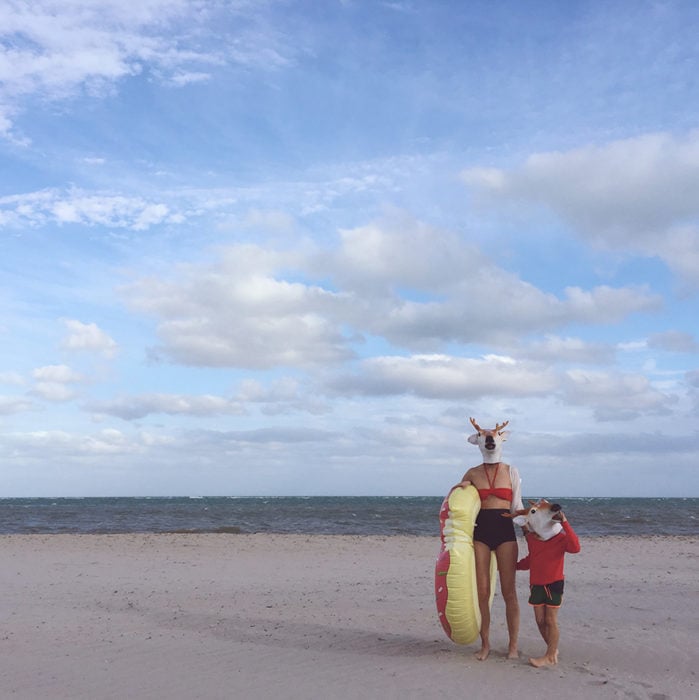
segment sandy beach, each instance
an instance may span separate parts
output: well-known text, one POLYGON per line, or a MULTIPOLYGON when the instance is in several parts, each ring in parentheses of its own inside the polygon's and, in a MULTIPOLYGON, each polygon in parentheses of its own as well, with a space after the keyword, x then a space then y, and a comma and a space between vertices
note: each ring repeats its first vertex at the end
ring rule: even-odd
POLYGON ((518 575, 521 609, 520 661, 505 660, 506 634, 502 599, 497 595, 493 604, 492 654, 484 663, 472 658, 477 646, 456 646, 445 635, 438 622, 433 597, 433 569, 439 546, 438 538, 275 535, 166 535, 17 535, 0 537, 2 596, 0 600, 0 697, 29 700, 242 698, 271 699, 357 698, 540 697, 542 692, 568 698, 694 698, 698 696, 699 648, 699 539, 686 537, 614 537, 582 539, 582 553, 566 557, 566 597, 561 613, 560 663, 552 669, 534 669, 527 658, 545 651, 527 603, 527 573, 518 575))

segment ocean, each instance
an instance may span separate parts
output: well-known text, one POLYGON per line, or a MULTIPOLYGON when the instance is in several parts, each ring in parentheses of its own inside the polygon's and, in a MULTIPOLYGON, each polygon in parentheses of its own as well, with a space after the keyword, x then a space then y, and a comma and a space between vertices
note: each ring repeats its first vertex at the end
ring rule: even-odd
MULTIPOLYGON (((279 533, 388 536, 397 535, 439 536, 439 512, 443 497, 157 497, 145 498, 126 497, 96 498, 0 498, 0 534, 59 533, 95 534, 130 533, 279 533)), ((615 535, 699 535, 699 498, 563 498, 549 500, 560 503, 579 536, 600 537, 615 535)))

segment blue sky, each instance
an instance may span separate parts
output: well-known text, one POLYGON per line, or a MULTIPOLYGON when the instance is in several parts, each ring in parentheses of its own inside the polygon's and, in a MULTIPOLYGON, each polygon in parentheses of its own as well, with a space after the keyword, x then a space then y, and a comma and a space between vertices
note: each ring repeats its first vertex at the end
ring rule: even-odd
POLYGON ((3 495, 441 495, 480 459, 468 439, 471 415, 484 427, 510 420, 505 457, 520 469, 528 496, 699 496, 699 334, 696 316, 699 287, 699 121, 698 51, 699 9, 694 2, 434 2, 143 0, 0 2, 0 454, 3 495))

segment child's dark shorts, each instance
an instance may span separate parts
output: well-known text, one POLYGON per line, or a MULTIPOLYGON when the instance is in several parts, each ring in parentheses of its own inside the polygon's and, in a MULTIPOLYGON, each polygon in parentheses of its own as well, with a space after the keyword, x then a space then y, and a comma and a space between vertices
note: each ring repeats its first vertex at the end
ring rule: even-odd
POLYGON ((481 509, 478 514, 475 523, 473 540, 479 542, 485 543, 493 552, 501 544, 505 542, 516 542, 516 536, 512 519, 511 518, 503 517, 502 513, 509 514, 509 510, 505 509, 481 509))
POLYGON ((560 607, 562 603, 564 584, 563 579, 546 585, 530 585, 530 591, 529 604, 536 607, 540 606, 555 607, 560 607))

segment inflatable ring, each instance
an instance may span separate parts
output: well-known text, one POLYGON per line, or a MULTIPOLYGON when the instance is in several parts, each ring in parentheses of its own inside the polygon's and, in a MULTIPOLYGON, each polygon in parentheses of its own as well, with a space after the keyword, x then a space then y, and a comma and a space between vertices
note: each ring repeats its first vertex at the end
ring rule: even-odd
MULTIPOLYGON (((477 594, 473 532, 481 501, 476 488, 470 485, 466 487, 457 486, 452 489, 444 500, 440 512, 441 550, 435 566, 435 594, 439 619, 448 637, 457 644, 469 644, 476 640, 480 632, 481 616, 477 594)), ((496 556, 491 552, 490 569, 491 582, 489 606, 492 606, 496 579, 496 556)))

